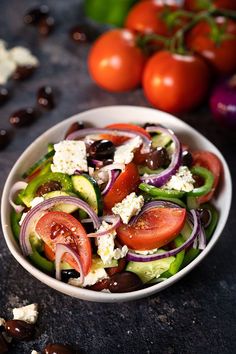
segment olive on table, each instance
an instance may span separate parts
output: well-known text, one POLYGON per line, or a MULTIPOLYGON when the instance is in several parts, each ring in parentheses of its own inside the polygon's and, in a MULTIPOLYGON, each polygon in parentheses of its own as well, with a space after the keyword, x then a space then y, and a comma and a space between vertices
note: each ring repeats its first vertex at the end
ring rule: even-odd
POLYGON ((24 80, 28 78, 33 74, 36 69, 36 67, 31 65, 22 65, 17 67, 15 71, 12 76, 14 80, 24 80))
POLYGON ((24 16, 24 22, 25 24, 34 25, 38 25, 41 20, 49 15, 49 7, 46 5, 42 5, 38 6, 28 10, 24 16))
POLYGON ((158 148, 149 153, 146 159, 146 163, 149 168, 153 170, 163 167, 165 167, 169 162, 169 157, 166 148, 162 147, 158 147, 158 148))
POLYGON ((15 339, 20 341, 29 340, 33 337, 35 328, 34 329, 34 325, 31 324, 21 320, 7 320, 5 325, 6 333, 15 339))
POLYGON ((42 353, 45 354, 74 354, 75 352, 70 346, 58 343, 49 343, 44 349, 42 353))
POLYGON ((42 107, 50 110, 54 108, 55 106, 54 95, 52 87, 48 85, 47 85, 40 88, 39 89, 37 93, 37 100, 38 104, 42 107))
POLYGON ((9 99, 10 95, 9 91, 6 87, 2 86, 0 86, 0 106, 4 104, 9 99))
POLYGON ((16 111, 12 114, 11 115, 9 119, 11 125, 12 125, 15 127, 21 127, 29 125, 33 123, 36 119, 38 115, 37 111, 32 107, 29 107, 25 109, 21 109, 16 111))
POLYGON ((141 279, 134 273, 125 271, 121 273, 117 273, 110 277, 109 281, 108 288, 112 293, 116 293, 129 292, 141 289, 143 285, 141 279))
POLYGON ((11 140, 11 135, 9 131, 5 129, 0 129, 0 150, 4 149, 10 142, 11 140))
POLYGON ((97 140, 90 145, 88 151, 89 154, 92 158, 100 160, 108 159, 113 157, 115 151, 115 147, 113 143, 109 140, 101 139, 103 140, 97 140))
POLYGON ((82 24, 75 26, 70 30, 69 34, 72 40, 78 43, 88 43, 94 41, 98 35, 97 31, 91 26, 86 24, 82 24))
POLYGON ((40 21, 38 25, 38 30, 40 34, 44 36, 48 36, 53 30, 55 26, 55 21, 54 17, 50 16, 46 17, 43 17, 40 21))

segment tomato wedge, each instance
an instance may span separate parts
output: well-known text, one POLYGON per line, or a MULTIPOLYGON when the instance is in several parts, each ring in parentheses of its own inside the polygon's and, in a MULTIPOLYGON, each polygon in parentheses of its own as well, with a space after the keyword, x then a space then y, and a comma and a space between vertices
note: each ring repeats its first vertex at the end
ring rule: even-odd
POLYGON ((222 169, 222 165, 220 160, 214 153, 206 151, 200 150, 202 151, 193 151, 192 153, 193 161, 193 165, 196 166, 201 166, 206 168, 212 172, 214 177, 214 182, 212 190, 207 194, 198 198, 199 202, 202 203, 208 202, 213 196, 214 193, 218 185, 222 169))
POLYGON ((167 244, 175 238, 180 232, 184 225, 186 217, 186 210, 183 208, 168 208, 161 207, 157 208, 154 208, 145 212, 140 217, 135 224, 131 225, 123 225, 119 227, 117 231, 118 237, 122 244, 126 244, 130 248, 136 250, 147 250, 161 247, 167 244))
MULTIPOLYGON (((83 227, 80 222, 71 215, 67 213, 63 212, 55 211, 50 211, 43 215, 38 221, 35 228, 37 233, 47 245, 46 249, 46 256, 53 258, 52 257, 52 253, 55 253, 56 244, 61 243, 69 245, 78 253, 80 257, 81 265, 83 271, 85 275, 89 272, 91 266, 92 258, 92 254, 91 245, 86 233, 83 227), (49 252, 48 248, 50 248, 52 252, 49 252)), ((67 254, 63 255, 63 260, 71 265, 75 269, 79 272, 80 270, 77 264, 71 255, 67 254)))
POLYGON ((143 128, 139 126, 133 124, 123 123, 114 123, 109 125, 105 127, 108 128, 116 130, 129 130, 135 132, 140 133, 144 135, 148 138, 151 139, 151 137, 149 133, 143 128))
POLYGON ((109 210, 117 203, 122 201, 127 195, 136 190, 137 187, 140 182, 139 172, 138 171, 137 166, 133 163, 131 163, 126 165, 125 169, 118 177, 110 190, 105 196, 103 202, 104 200, 104 205, 105 209, 109 210))

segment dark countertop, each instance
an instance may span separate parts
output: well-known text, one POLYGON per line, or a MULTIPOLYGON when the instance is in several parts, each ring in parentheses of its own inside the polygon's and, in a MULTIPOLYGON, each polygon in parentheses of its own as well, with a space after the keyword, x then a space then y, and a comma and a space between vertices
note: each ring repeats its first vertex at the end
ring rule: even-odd
MULTIPOLYGON (((130 303, 110 304, 90 303, 65 296, 43 285, 24 270, 11 255, 6 245, 1 231, 0 238, 0 316, 10 316, 13 307, 37 301, 40 308, 36 339, 27 343, 18 343, 13 346, 11 353, 30 353, 32 349, 41 350, 47 342, 62 342, 78 345, 82 353, 159 353, 163 354, 184 353, 188 354, 235 353, 236 339, 236 248, 234 248, 236 223, 235 219, 236 203, 234 199, 229 220, 219 241, 208 257, 186 277, 170 288, 151 297, 130 303)), ((4 151, 0 152, 0 161, 1 171, 0 178, 1 192, 8 174, 13 164, 26 147, 39 135, 54 124, 75 113, 102 105, 123 104, 149 106, 140 90, 123 94, 111 94, 101 90, 92 83, 87 73, 86 66, 87 45, 78 45, 71 42, 68 36, 68 30, 79 22, 82 16, 79 0, 60 1, 52 0, 43 2, 49 4, 58 23, 53 34, 45 39, 39 38, 35 30, 22 24, 22 17, 26 9, 35 2, 28 0, 1 0, 0 5, 1 16, 0 25, 0 37, 6 40, 10 46, 21 45, 29 47, 40 59, 40 67, 31 79, 14 85, 13 97, 1 110, 1 127, 8 127, 8 116, 15 110, 35 103, 36 90, 43 84, 53 85, 60 90, 58 105, 53 111, 44 114, 31 127, 23 128, 15 132, 15 136, 12 142, 4 151)), ((213 124, 207 109, 200 109, 194 113, 183 115, 183 119, 206 136, 223 152, 231 169, 233 181, 236 177, 235 137, 232 132, 223 131, 213 124)))

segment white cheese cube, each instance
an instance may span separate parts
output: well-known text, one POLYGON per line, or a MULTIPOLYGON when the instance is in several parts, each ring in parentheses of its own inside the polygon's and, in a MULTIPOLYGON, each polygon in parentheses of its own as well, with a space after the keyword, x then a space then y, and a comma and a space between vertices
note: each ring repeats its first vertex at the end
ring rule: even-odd
POLYGON ((38 315, 38 305, 35 303, 22 307, 13 309, 13 319, 16 320, 22 320, 27 322, 33 324, 37 321, 38 315))
POLYGON ((136 137, 131 139, 126 143, 117 147, 114 156, 114 162, 116 163, 127 164, 131 162, 133 160, 134 156, 134 151, 138 149, 141 145, 142 143, 142 139, 138 136, 136 137))
MULTIPOLYGON (((114 231, 106 235, 101 236, 96 238, 96 243, 98 247, 97 253, 101 258, 104 264, 106 264, 106 265, 111 263, 113 256, 115 244, 114 241, 116 234, 116 232, 114 231)), ((102 224, 98 230, 98 232, 107 230, 109 228, 109 224, 104 221, 103 220, 102 224)))
POLYGON ((193 190, 194 188, 193 182, 194 183, 195 182, 191 173, 187 166, 180 166, 180 167, 176 174, 171 177, 170 180, 161 188, 168 189, 172 189, 180 191, 189 192, 193 190))
POLYGON ((84 141, 76 141, 64 140, 54 145, 55 153, 51 167, 52 172, 59 172, 67 174, 72 175, 74 174, 75 170, 84 171, 88 171, 88 167, 86 153, 86 147, 84 141))
POLYGON ((144 204, 144 200, 143 196, 137 196, 134 192, 130 194, 119 203, 115 204, 116 205, 112 208, 112 212, 120 216, 124 224, 128 224, 128 223, 132 216, 137 215, 140 211, 144 204))

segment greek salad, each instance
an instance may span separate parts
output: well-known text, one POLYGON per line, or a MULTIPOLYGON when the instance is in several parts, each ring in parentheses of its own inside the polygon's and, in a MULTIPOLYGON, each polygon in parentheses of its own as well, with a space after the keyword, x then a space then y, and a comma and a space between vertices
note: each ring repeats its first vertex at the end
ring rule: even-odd
POLYGON ((173 130, 149 122, 142 126, 131 124, 117 123, 109 125, 104 128, 86 128, 82 122, 75 122, 70 127, 62 141, 48 143, 48 152, 24 172, 20 181, 15 183, 9 196, 9 201, 12 207, 11 216, 12 231, 24 255, 39 269, 55 278, 73 286, 87 288, 92 290, 118 293, 138 290, 169 278, 191 262, 206 246, 213 233, 218 221, 218 213, 211 201, 219 181, 222 168, 219 158, 210 151, 196 151, 179 140, 173 130))

